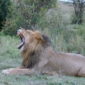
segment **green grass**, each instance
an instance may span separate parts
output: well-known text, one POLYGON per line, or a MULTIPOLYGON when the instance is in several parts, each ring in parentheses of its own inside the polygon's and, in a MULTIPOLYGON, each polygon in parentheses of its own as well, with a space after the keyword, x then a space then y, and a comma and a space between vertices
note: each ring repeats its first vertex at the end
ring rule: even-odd
POLYGON ((62 76, 58 76, 54 75, 56 76, 39 75, 34 75, 30 76, 24 75, 6 75, 1 73, 1 71, 5 69, 12 68, 20 66, 21 60, 21 58, 19 50, 18 51, 17 46, 19 41, 18 38, 14 37, 6 36, 0 36, 0 85, 85 85, 85 78, 74 77, 62 76))

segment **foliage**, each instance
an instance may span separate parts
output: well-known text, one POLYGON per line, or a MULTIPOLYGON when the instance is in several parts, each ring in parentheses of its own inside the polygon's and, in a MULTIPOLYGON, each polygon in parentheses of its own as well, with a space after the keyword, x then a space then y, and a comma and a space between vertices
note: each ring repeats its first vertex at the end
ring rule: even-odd
POLYGON ((8 9, 11 3, 10 0, 0 0, 0 32, 2 28, 2 27, 5 22, 8 12, 9 14, 9 9, 8 9))
POLYGON ((14 1, 12 3, 9 8, 10 14, 7 15, 9 16, 7 16, 5 24, 3 28, 3 32, 6 34, 12 35, 16 34, 16 31, 20 26, 26 28, 32 29, 32 27, 35 29, 42 30, 40 31, 48 35, 49 35, 53 43, 53 46, 59 51, 73 52, 85 54, 84 52, 85 50, 84 41, 85 43, 85 39, 84 35, 85 37, 84 31, 85 33, 84 26, 85 25, 73 25, 69 23, 66 22, 70 22, 68 21, 70 20, 66 21, 65 20, 66 17, 63 17, 62 13, 59 8, 54 5, 56 5, 55 1, 57 0, 49 0, 51 1, 47 0, 43 1, 44 0, 39 1, 41 0, 34 1, 36 0, 18 0, 17 2, 13 3, 14 1), (57 42, 57 46, 56 44, 57 42))
POLYGON ((6 24, 5 22, 4 30, 5 34, 10 34, 11 35, 15 34, 16 31, 20 26, 25 28, 29 28, 30 29, 35 28, 35 25, 39 22, 42 17, 47 11, 50 7, 51 8, 55 7, 56 3, 56 0, 20 0, 16 2, 15 3, 14 5, 13 3, 9 9, 11 10, 11 17, 8 16, 6 19, 6 24))
POLYGON ((30 28, 35 27, 35 26, 39 21, 40 19, 48 9, 54 7, 56 3, 56 0, 23 0, 25 1, 22 0, 18 2, 19 7, 18 5, 19 9, 20 13, 21 11, 21 16, 22 16, 24 21, 23 22, 25 23, 21 24, 25 26, 24 27, 30 28))
POLYGON ((39 29, 40 27, 42 31, 43 30, 47 29, 51 30, 51 32, 55 30, 57 34, 57 32, 59 32, 65 27, 63 22, 63 18, 60 12, 58 7, 56 8, 52 8, 47 11, 45 15, 41 18, 39 24, 38 22, 39 29))
POLYGON ((21 17, 19 12, 16 12, 16 9, 14 4, 10 6, 10 9, 11 13, 9 14, 8 15, 6 19, 5 24, 2 31, 6 34, 11 35, 12 35, 16 34, 17 28, 18 30, 21 25, 21 21, 20 23, 21 19, 21 17))
POLYGON ((83 22, 83 17, 85 4, 85 0, 72 0, 73 2, 74 11, 74 15, 72 21, 73 24, 82 24, 83 22))

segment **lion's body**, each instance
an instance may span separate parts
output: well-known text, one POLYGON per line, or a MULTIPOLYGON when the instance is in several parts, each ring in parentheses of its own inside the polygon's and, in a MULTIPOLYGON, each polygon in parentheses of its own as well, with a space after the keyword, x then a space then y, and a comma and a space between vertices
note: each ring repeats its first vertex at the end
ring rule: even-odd
MULTIPOLYGON (((25 43, 23 47, 19 50, 21 50, 21 53, 23 57, 22 67, 17 69, 9 70, 9 72, 7 73, 12 74, 10 73, 15 74, 19 73, 22 74, 30 74, 34 73, 53 74, 71 75, 72 76, 85 76, 85 57, 79 54, 67 53, 61 53, 54 51, 48 38, 48 37, 45 36, 38 32, 33 31, 33 32, 28 30, 30 33, 28 37, 27 32, 27 30, 22 30, 20 33, 20 37, 22 33, 22 35, 23 35, 25 39, 25 43)), ((4 71, 5 74, 6 72, 8 70, 4 71)))
MULTIPOLYGON (((35 53, 34 56, 30 56, 33 57, 33 61, 32 59, 28 61, 30 61, 30 63, 28 62, 30 64, 26 64, 27 66, 25 67, 29 68, 32 68, 36 71, 38 72, 39 70, 39 73, 46 73, 44 72, 48 73, 46 72, 50 73, 53 72, 51 73, 55 73, 63 75, 79 76, 85 76, 85 57, 81 55, 77 54, 67 53, 58 53, 54 51, 51 47, 47 47, 49 48, 43 49, 43 52, 40 53, 40 56, 37 56, 35 53), (39 61, 35 62, 37 59, 39 61), (34 64, 33 65, 34 62, 36 63, 34 64), (84 69, 84 74, 83 72, 84 69), (82 70, 82 74, 81 72, 82 70)), ((23 62, 26 63, 26 61, 23 62)))

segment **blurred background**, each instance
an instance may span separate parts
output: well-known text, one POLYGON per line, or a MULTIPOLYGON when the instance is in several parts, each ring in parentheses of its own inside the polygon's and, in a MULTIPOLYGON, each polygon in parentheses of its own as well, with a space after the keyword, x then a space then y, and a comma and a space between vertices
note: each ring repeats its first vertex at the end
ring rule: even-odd
POLYGON ((52 41, 54 47, 59 51, 65 51, 70 52, 81 53, 85 55, 85 0, 51 0, 0 0, 0 34, 14 36, 16 35, 17 28, 18 30, 20 26, 21 27, 28 29, 40 30, 42 32, 48 35, 52 41))

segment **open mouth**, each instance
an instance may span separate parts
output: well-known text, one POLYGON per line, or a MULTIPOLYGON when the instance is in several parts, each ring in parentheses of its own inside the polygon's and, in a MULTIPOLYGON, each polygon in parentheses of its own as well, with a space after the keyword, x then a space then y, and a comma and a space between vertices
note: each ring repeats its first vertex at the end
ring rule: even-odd
POLYGON ((24 46, 25 42, 25 38, 22 36, 20 36, 21 43, 19 44, 18 49, 20 49, 24 46))

